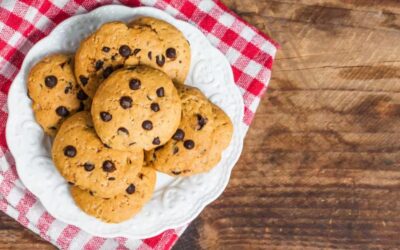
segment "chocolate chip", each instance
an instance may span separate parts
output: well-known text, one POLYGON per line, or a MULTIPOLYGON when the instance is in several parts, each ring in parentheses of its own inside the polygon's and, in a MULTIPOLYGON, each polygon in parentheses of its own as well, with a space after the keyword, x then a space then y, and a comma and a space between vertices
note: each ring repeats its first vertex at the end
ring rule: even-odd
POLYGON ((133 55, 137 55, 141 50, 142 49, 136 48, 135 50, 134 48, 133 55))
POLYGON ((79 90, 77 94, 77 99, 83 101, 88 99, 88 96, 83 90, 79 90))
POLYGON ((117 178, 113 177, 109 177, 108 179, 109 181, 113 181, 117 178))
POLYGON ((176 50, 173 48, 168 48, 166 51, 166 56, 171 59, 175 59, 176 57, 176 50))
POLYGON ((56 110, 57 115, 61 117, 67 117, 69 114, 69 112, 67 108, 63 106, 59 106, 56 110))
POLYGON ((185 135, 184 131, 181 129, 177 129, 175 133, 172 138, 175 140, 179 141, 184 139, 185 135))
POLYGON ((68 181, 68 184, 72 186, 76 184, 72 182, 70 182, 68 181))
POLYGON ((69 145, 65 147, 64 150, 64 155, 71 158, 76 156, 77 152, 76 148, 74 147, 75 146, 69 145))
POLYGON ((93 191, 89 191, 89 193, 91 196, 95 196, 94 195, 93 191))
POLYGON ((80 81, 84 87, 85 86, 86 86, 88 82, 89 79, 86 77, 82 75, 79 76, 80 81))
POLYGON ((141 180, 143 179, 144 175, 143 173, 139 173, 138 176, 141 180))
POLYGON ((102 50, 104 52, 109 52, 110 50, 110 48, 108 47, 103 47, 102 50))
POLYGON ((142 124, 142 128, 146 130, 152 130, 153 126, 152 122, 148 120, 145 120, 142 124))
POLYGON ((105 160, 107 161, 104 161, 102 167, 103 171, 108 172, 114 172, 116 170, 115 166, 113 162, 109 160, 105 160))
POLYGON ((133 194, 135 191, 135 186, 132 184, 130 184, 126 190, 127 193, 129 194, 133 194))
POLYGON ((49 75, 51 76, 46 76, 45 79, 45 85, 49 88, 51 89, 52 88, 56 86, 58 80, 56 79, 58 78, 53 75, 49 75))
POLYGON ((157 112, 161 109, 160 108, 158 103, 152 103, 151 106, 151 110, 155 112, 157 112))
POLYGON ((120 104, 123 109, 128 109, 132 107, 132 98, 128 96, 124 96, 120 98, 120 104))
POLYGON ((173 153, 174 155, 178 153, 179 149, 179 148, 175 146, 173 150, 173 153))
POLYGON ((101 60, 97 60, 95 64, 95 67, 96 71, 100 70, 103 66, 104 62, 101 60))
POLYGON ((119 64, 115 66, 114 69, 115 70, 125 67, 124 66, 123 64, 119 64))
POLYGON ((119 52, 121 55, 122 56, 126 58, 130 56, 131 52, 131 50, 129 46, 127 45, 123 45, 119 48, 119 52))
POLYGON ((129 83, 129 88, 133 90, 138 90, 141 86, 141 81, 138 79, 134 78, 130 80, 129 83))
POLYGON ((185 140, 184 143, 184 147, 187 149, 193 149, 195 145, 194 141, 192 140, 185 140))
POLYGON ((100 116, 103 121, 106 122, 110 121, 112 119, 112 115, 110 113, 106 112, 100 112, 100 116))
POLYGON ((118 128, 117 132, 119 135, 122 134, 129 135, 129 131, 125 128, 123 127, 119 127, 121 128, 118 128))
POLYGON ((175 175, 180 175, 181 173, 181 171, 176 171, 172 170, 171 173, 175 175))
POLYGON ((159 97, 163 97, 165 94, 164 89, 162 86, 160 89, 159 87, 156 91, 157 96, 159 97))
POLYGON ((156 62, 158 66, 162 67, 165 63, 165 59, 164 55, 157 55, 156 58, 156 62))
POLYGON ((152 59, 152 52, 150 50, 148 53, 148 57, 151 61, 152 59))
POLYGON ((104 79, 108 78, 111 73, 113 72, 113 68, 112 66, 108 66, 103 72, 103 75, 104 79))
POLYGON ((205 118, 199 114, 197 114, 197 121, 198 127, 197 125, 196 130, 201 130, 207 122, 208 121, 207 118, 205 118))
POLYGON ((85 170, 89 172, 93 170, 94 170, 95 166, 94 164, 87 162, 85 164, 84 162, 84 166, 83 164, 85 170))
POLYGON ((65 87, 64 92, 66 94, 67 94, 71 91, 73 87, 71 82, 68 82, 68 86, 65 87))
POLYGON ((153 145, 159 145, 161 142, 159 138, 160 137, 155 137, 152 142, 153 145))

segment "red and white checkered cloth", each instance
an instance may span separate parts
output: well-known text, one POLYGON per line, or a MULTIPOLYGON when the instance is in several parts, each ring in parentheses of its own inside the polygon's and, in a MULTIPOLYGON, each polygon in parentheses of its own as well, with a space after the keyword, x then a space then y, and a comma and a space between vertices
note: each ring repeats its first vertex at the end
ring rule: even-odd
POLYGON ((213 45, 226 55, 232 67, 235 81, 243 95, 245 106, 245 116, 243 121, 247 128, 251 122, 261 97, 265 91, 270 78, 273 61, 278 45, 267 36, 248 24, 224 6, 220 1, 202 0, 153 0, 115 1, 83 0, 31 1, 27 0, 21 1, 6 0, 0 2, 0 209, 23 225, 61 249, 170 249, 185 228, 173 229, 168 230, 155 237, 141 240, 132 240, 124 238, 107 238, 95 237, 72 225, 66 224, 56 219, 48 213, 35 196, 28 191, 20 181, 16 172, 14 160, 8 149, 5 137, 5 128, 7 117, 7 108, 6 104, 8 92, 13 79, 17 74, 26 54, 35 43, 48 34, 57 24, 73 15, 87 12, 99 6, 107 4, 125 4, 133 7, 142 6, 151 6, 161 9, 178 18, 190 22, 198 27, 207 37, 213 45))

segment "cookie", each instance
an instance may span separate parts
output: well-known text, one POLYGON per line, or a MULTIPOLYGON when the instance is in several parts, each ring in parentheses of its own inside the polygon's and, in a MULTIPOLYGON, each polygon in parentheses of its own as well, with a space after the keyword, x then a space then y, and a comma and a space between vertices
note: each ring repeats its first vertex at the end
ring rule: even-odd
POLYGON ((148 52, 153 54, 156 58, 143 57, 140 63, 161 69, 171 77, 176 83, 184 83, 190 67, 191 55, 190 47, 189 43, 180 30, 179 30, 174 26, 164 21, 150 17, 141 17, 130 22, 128 26, 132 27, 143 26, 148 27, 157 34, 158 38, 162 41, 160 47, 147 48, 148 52))
POLYGON ((143 206, 151 197, 153 193, 156 181, 156 171, 149 167, 143 167, 134 181, 127 186, 123 193, 117 195, 111 198, 103 198, 97 197, 90 193, 89 191, 83 190, 75 186, 71 186, 71 193, 76 205, 82 209, 86 213, 108 223, 118 223, 129 219, 139 212, 143 206))
POLYGON ((55 136, 57 130, 64 119, 78 111, 85 108, 83 102, 87 102, 89 98, 80 88, 76 81, 73 73, 72 56, 63 54, 55 54, 44 58, 35 65, 31 70, 28 77, 28 95, 32 101, 32 106, 36 120, 48 135, 55 136))
POLYGON ((222 154, 223 150, 228 147, 232 137, 233 131, 233 125, 230 119, 224 111, 216 105, 212 103, 212 108, 214 116, 214 132, 212 137, 213 143, 211 148, 207 166, 205 170, 206 171, 214 167, 221 159, 222 154))
POLYGON ((146 150, 150 150, 167 142, 175 132, 179 124, 181 116, 181 103, 177 91, 169 77, 161 71, 142 65, 129 68, 121 69, 115 72, 101 84, 93 100, 91 113, 96 131, 103 142, 114 149, 125 150, 129 150, 133 147, 139 147, 146 150))
MULTIPOLYGON (((110 75, 115 70, 124 66, 126 60, 129 58, 132 64, 136 64, 140 61, 133 55, 137 52, 137 47, 131 45, 138 44, 139 38, 153 34, 147 28, 139 29, 130 29, 124 22, 111 22, 103 25, 91 35, 82 41, 75 55, 75 74, 79 83, 84 91, 91 97, 93 97, 100 83, 110 75)), ((151 37, 147 36, 151 45, 154 46, 158 46, 159 42, 156 36, 151 37)))
MULTIPOLYGON (((122 22, 111 22, 103 25, 94 33, 82 41, 76 53, 75 60, 75 74, 79 83, 85 92, 91 97, 93 97, 100 83, 110 75, 115 70, 125 66, 141 64, 148 65, 161 70, 168 74, 174 80, 183 83, 185 79, 190 66, 190 48, 184 36, 174 27, 168 24, 162 26, 156 26, 153 30, 152 25, 145 25, 131 24, 129 26, 122 22), (164 26, 170 30, 171 32, 164 31, 164 26), (167 35, 173 36, 166 39, 167 35), (170 44, 175 40, 176 44, 170 44)), ((165 22, 159 21, 161 24, 165 22)))
POLYGON ((209 170, 209 157, 213 144, 213 138, 215 127, 214 115, 212 105, 202 93, 197 89, 182 85, 178 87, 182 104, 182 118, 179 127, 176 131, 171 140, 164 145, 146 153, 146 161, 157 170, 164 173, 175 176, 187 176, 204 172, 209 170))
POLYGON ((103 144, 96 134, 91 120, 90 113, 84 111, 75 114, 64 121, 59 130, 55 138, 52 148, 52 155, 54 163, 60 173, 68 182, 72 183, 82 189, 88 190, 97 196, 107 198, 111 197, 123 192, 126 188, 135 178, 143 163, 143 150, 138 148, 132 148, 130 152, 114 150, 103 144))

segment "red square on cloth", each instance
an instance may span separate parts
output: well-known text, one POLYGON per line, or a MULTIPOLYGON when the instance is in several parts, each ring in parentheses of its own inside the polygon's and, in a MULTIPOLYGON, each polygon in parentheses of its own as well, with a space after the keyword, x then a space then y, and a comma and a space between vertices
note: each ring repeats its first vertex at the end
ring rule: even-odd
POLYGON ((225 42, 227 44, 231 46, 236 40, 239 36, 237 33, 230 29, 228 29, 222 37, 221 40, 225 42))
POLYGON ((261 97, 265 91, 270 79, 272 65, 277 48, 277 43, 267 36, 247 23, 223 5, 220 1, 202 0, 168 0, 100 1, 91 0, 59 1, 24 1, 0 1, 0 153, 0 209, 34 232, 61 249, 77 248, 82 249, 170 249, 179 237, 186 227, 170 229, 150 239, 134 240, 120 237, 116 238, 108 238, 96 237, 72 225, 65 224, 51 216, 40 203, 34 195, 24 188, 17 175, 14 160, 8 149, 5 137, 5 124, 8 117, 6 103, 8 91, 13 80, 20 68, 26 54, 35 42, 47 35, 57 24, 73 15, 90 11, 99 6, 112 3, 118 4, 122 3, 132 6, 149 6, 161 9, 174 16, 185 20, 197 26, 204 34, 210 38, 210 42, 226 56, 232 67, 235 81, 243 96, 245 106, 243 123, 245 127, 250 125, 261 97))

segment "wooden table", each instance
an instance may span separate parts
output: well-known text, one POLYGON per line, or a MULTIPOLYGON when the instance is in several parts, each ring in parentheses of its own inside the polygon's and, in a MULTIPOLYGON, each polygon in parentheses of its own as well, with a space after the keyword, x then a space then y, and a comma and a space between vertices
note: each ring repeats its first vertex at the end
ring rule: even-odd
MULTIPOLYGON (((394 248, 400 246, 400 28, 400 2, 396 0, 300 0, 224 0, 226 4, 241 16, 279 41, 282 47, 277 56, 269 89, 259 108, 245 141, 244 151, 239 162, 235 168, 228 187, 221 197, 205 209, 203 213, 192 223, 176 245, 174 249, 283 249, 332 248, 341 249, 394 248)), ((3 214, 0 217, 0 248, 52 248, 3 214)))

